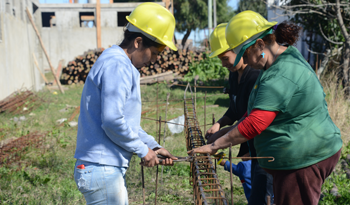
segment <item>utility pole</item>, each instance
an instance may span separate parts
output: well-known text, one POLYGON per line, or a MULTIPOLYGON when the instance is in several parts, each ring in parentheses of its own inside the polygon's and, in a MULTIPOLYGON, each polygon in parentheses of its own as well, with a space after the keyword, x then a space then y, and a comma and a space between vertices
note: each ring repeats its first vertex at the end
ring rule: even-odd
POLYGON ((97 0, 96 5, 96 30, 97 34, 96 32, 97 40, 97 48, 101 48, 101 26, 100 11, 100 0, 97 0))
POLYGON ((210 36, 212 29, 212 0, 208 0, 208 37, 210 36))
POLYGON ((217 12, 216 4, 216 0, 213 0, 213 8, 214 22, 214 28, 218 27, 217 26, 217 14, 216 10, 217 12))

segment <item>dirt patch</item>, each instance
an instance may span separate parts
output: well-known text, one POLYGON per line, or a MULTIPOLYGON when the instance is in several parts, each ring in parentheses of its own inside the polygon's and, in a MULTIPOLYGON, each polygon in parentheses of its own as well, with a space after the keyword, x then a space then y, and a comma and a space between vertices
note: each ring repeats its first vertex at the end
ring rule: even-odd
POLYGON ((5 164, 10 164, 19 160, 20 160, 21 156, 26 153, 29 149, 30 148, 38 148, 43 142, 46 135, 46 134, 41 133, 37 132, 33 132, 19 138, 9 138, 9 140, 0 147, 0 166, 4 165, 5 164))

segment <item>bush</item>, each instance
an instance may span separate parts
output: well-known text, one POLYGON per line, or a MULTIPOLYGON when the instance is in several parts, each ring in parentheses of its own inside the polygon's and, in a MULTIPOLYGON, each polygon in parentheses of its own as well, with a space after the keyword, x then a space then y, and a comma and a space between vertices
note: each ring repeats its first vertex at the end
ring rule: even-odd
POLYGON ((194 80, 195 76, 199 75, 199 81, 200 81, 221 80, 227 78, 229 74, 229 70, 226 68, 222 66, 221 60, 217 57, 212 58, 208 58, 208 54, 204 52, 204 60, 201 61, 197 63, 192 63, 189 68, 189 72, 184 76, 184 81, 185 81, 189 82, 194 80))

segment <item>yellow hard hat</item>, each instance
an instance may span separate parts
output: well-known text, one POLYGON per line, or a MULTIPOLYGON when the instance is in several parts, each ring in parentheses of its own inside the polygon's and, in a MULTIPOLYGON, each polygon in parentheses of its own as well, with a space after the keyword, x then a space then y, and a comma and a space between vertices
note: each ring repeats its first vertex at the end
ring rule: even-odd
POLYGON ((223 53, 229 49, 229 45, 227 43, 225 36, 225 31, 227 24, 228 23, 222 23, 217 26, 211 34, 209 40, 210 45, 211 47, 211 51, 212 51, 209 56, 209 58, 212 58, 217 56, 223 53))
POLYGON ((126 18, 129 22, 131 24, 139 29, 143 32, 153 37, 162 44, 167 46, 176 52, 178 50, 172 40, 174 35, 175 25, 175 19, 173 15, 167 9, 160 5, 156 3, 147 2, 139 5, 131 12, 130 16, 126 16, 126 18))
POLYGON ((233 49, 233 50, 237 55, 236 60, 237 62, 234 63, 234 67, 239 61, 237 60, 241 58, 246 48, 254 44, 258 38, 262 38, 267 35, 272 33, 272 29, 269 29, 278 23, 274 21, 273 22, 269 22, 262 16, 260 14, 253 11, 248 10, 240 13, 231 18, 231 19, 226 27, 226 31, 225 33, 227 42, 229 46, 229 49, 233 49))

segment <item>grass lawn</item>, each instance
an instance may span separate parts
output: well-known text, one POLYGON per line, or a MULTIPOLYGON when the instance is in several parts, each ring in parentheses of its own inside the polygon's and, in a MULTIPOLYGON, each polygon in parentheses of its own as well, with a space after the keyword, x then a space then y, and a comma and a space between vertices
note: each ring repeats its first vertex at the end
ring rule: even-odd
MULTIPOLYGON (((23 115, 0 114, 0 134, 1 140, 20 137, 30 132, 39 131, 48 133, 45 143, 39 149, 30 148, 20 161, 7 166, 0 167, 0 204, 85 204, 84 198, 77 188, 73 178, 73 171, 75 160, 73 156, 75 151, 77 127, 71 127, 66 123, 61 127, 57 127, 57 120, 70 117, 74 111, 74 107, 80 105, 80 98, 83 86, 69 86, 64 95, 60 94, 56 95, 46 90, 36 93, 42 100, 41 106, 29 114, 25 115, 26 121, 16 122, 12 119, 23 115)), ((171 167, 164 167, 163 176, 159 172, 159 179, 164 179, 158 186, 158 204, 193 204, 192 186, 189 185, 189 163, 178 163, 171 167)), ((184 87, 175 87, 169 88, 164 83, 159 85, 141 86, 143 105, 143 111, 147 111, 142 117, 156 119, 157 114, 156 109, 157 89, 159 89, 159 115, 165 120, 166 99, 167 93, 170 93, 167 116, 168 121, 184 114, 183 107, 184 87)), ((140 159, 134 155, 126 176, 130 204, 142 204, 141 174, 139 165, 140 159)), ((207 89, 207 106, 216 104, 220 107, 208 107, 206 111, 206 124, 210 124, 214 113, 216 120, 227 111, 229 101, 227 95, 221 94, 222 89, 207 89)), ((172 135, 166 127, 165 140, 163 144, 164 134, 164 123, 162 123, 161 144, 176 156, 186 156, 185 137, 184 132, 172 135)), ((154 204, 156 168, 145 168, 145 179, 146 203, 154 204)), ((205 91, 197 88, 197 114, 200 125, 204 125, 204 101, 205 91)), ((238 178, 234 176, 234 198, 236 204, 242 204, 246 203, 242 186, 238 178)), ((230 196, 229 173, 218 167, 218 175, 228 198, 230 196)), ((141 125, 147 133, 158 137, 158 128, 155 121, 143 119, 141 125)), ((234 147, 234 154, 238 153, 238 147, 234 147)), ((73 119, 78 122, 78 115, 73 119)), ((203 132, 205 127, 201 127, 203 132)))
MULTIPOLYGON (((20 137, 30 132, 37 131, 48 133, 46 140, 40 148, 28 148, 27 153, 21 157, 21 160, 6 167, 0 167, 0 204, 85 204, 84 198, 77 188, 73 178, 73 171, 75 160, 73 156, 75 151, 77 127, 71 127, 66 123, 61 127, 57 127, 57 120, 70 117, 74 111, 74 106, 80 106, 80 98, 83 86, 69 86, 64 95, 60 94, 56 95, 46 90, 36 93, 42 100, 41 106, 25 116, 25 121, 15 122, 13 117, 21 117, 5 113, 0 114, 0 140, 20 137), (66 108, 65 113, 61 110, 66 108)), ((159 178, 163 181, 158 186, 158 204, 193 204, 193 195, 192 188, 189 184, 189 163, 178 163, 171 167, 164 167, 163 174, 159 173, 159 178)), ((170 92, 170 101, 168 105, 167 120, 183 115, 183 107, 184 87, 168 87, 164 83, 159 85, 141 86, 143 105, 144 117, 156 119, 157 114, 156 109, 157 89, 159 89, 159 115, 165 120, 166 96, 170 92)), ((205 90, 197 88, 197 114, 200 125, 204 125, 204 118, 207 124, 211 124, 213 113, 217 121, 224 114, 228 107, 229 101, 227 95, 221 94, 222 89, 207 89, 206 116, 204 116, 204 100, 205 90), (219 105, 217 108, 209 105, 219 105)), ((141 174, 139 165, 140 159, 135 155, 131 161, 126 177, 130 204, 142 204, 141 174)), ((333 119, 342 131, 344 141, 348 143, 349 116, 348 105, 346 101, 334 100, 332 93, 328 96, 327 100, 330 112, 333 119)), ((337 204, 336 197, 328 193, 335 183, 343 197, 344 205, 349 199, 350 181, 339 168, 336 174, 332 174, 332 178, 326 182, 323 191, 326 195, 321 204, 337 204)), ((171 134, 167 127, 165 134, 165 144, 163 144, 164 128, 164 123, 162 123, 161 144, 176 156, 186 156, 185 137, 184 132, 179 134, 171 134)), ((154 204, 156 168, 145 168, 145 180, 146 200, 147 204, 154 204)), ((229 172, 224 171, 222 167, 218 166, 217 172, 227 198, 230 199, 230 183, 229 172)), ((236 204, 247 204, 239 178, 234 176, 234 202, 236 204)), ((146 132, 158 138, 156 121, 143 119, 141 125, 146 132)), ((350 148, 343 146, 343 158, 349 152, 350 148)), ((238 145, 233 148, 234 156, 238 151, 238 145)), ((78 115, 73 119, 78 122, 78 115)), ((240 160, 233 160, 234 164, 240 160)), ((205 129, 201 127, 203 134, 205 129)), ((325 85, 325 90, 329 88, 325 85)))

